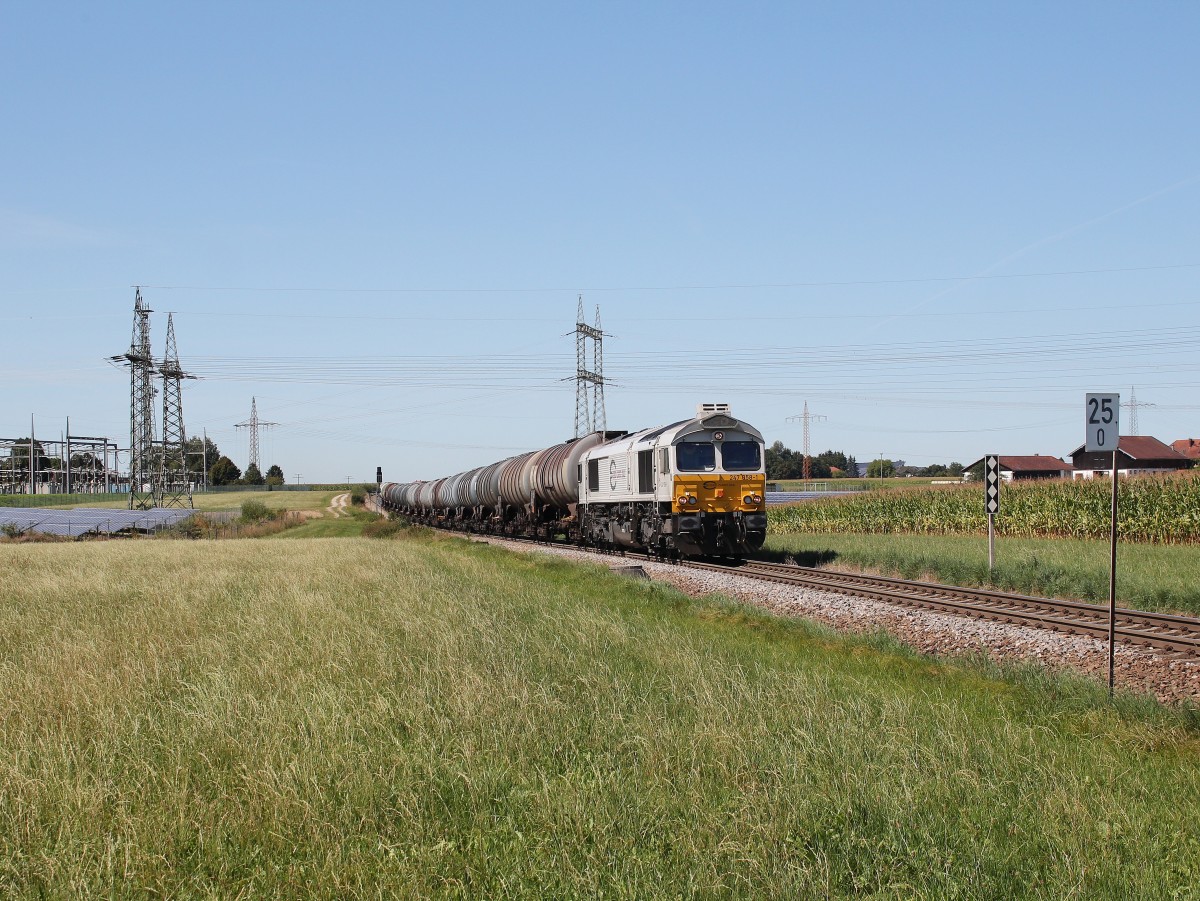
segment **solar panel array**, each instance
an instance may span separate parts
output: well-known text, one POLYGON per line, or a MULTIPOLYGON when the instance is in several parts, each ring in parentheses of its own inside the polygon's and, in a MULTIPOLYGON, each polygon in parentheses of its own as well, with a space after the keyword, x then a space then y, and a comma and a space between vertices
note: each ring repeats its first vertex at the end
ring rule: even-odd
POLYGON ((84 508, 67 510, 51 510, 43 508, 0 508, 0 528, 10 524, 21 531, 33 531, 61 536, 76 537, 87 534, 110 534, 127 530, 146 532, 175 524, 196 512, 190 509, 162 508, 136 511, 115 509, 84 508))

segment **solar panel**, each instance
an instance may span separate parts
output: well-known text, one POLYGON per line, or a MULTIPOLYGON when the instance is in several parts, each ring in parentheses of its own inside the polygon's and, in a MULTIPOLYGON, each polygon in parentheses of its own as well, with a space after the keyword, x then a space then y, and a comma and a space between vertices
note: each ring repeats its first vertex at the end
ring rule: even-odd
POLYGON ((69 510, 50 510, 43 508, 0 508, 0 527, 10 524, 22 531, 32 531, 73 537, 90 533, 102 533, 109 534, 128 529, 139 531, 150 531, 176 523, 192 515, 195 511, 188 509, 168 509, 160 508, 135 511, 125 510, 80 508, 69 510))

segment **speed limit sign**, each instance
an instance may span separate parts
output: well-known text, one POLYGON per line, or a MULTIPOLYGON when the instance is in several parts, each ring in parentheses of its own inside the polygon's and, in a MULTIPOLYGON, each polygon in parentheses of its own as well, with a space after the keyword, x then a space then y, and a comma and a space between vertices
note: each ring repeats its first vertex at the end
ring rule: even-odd
POLYGON ((1086 452, 1112 452, 1118 450, 1119 438, 1119 393, 1089 393, 1085 396, 1086 452))

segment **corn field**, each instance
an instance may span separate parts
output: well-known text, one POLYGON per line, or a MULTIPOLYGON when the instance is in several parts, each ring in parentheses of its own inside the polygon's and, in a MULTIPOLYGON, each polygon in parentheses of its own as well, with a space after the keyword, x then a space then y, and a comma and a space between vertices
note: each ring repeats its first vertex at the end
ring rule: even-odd
MULTIPOLYGON (((932 535, 987 534, 982 484, 973 483, 960 486, 931 486, 809 501, 770 509, 769 530, 778 533, 906 533, 932 535)), ((1108 480, 1051 481, 1003 484, 996 522, 997 535, 1028 538, 1104 538, 1110 534, 1111 484, 1108 480)), ((1200 543, 1200 472, 1165 476, 1149 476, 1121 479, 1118 528, 1121 540, 1161 544, 1200 543)))

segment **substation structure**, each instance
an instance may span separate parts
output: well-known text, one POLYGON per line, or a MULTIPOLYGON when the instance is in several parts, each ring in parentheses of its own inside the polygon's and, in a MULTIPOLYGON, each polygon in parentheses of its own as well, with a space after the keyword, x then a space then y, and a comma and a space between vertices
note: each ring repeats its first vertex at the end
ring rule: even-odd
POLYGON ((120 474, 118 457, 121 452, 116 442, 105 437, 71 435, 68 429, 64 436, 54 440, 33 438, 11 439, 0 438, 0 494, 100 494, 127 490, 128 479, 120 474))

